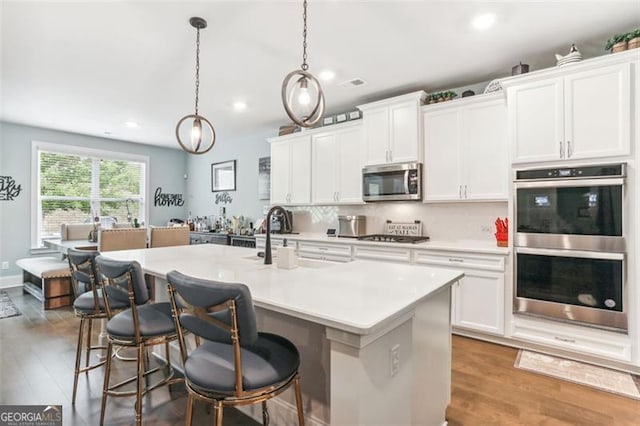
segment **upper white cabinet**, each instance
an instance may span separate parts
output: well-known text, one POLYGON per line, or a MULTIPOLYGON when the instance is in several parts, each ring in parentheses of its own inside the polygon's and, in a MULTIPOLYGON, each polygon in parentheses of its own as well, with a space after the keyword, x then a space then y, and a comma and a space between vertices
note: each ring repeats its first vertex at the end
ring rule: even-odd
POLYGON ((628 155, 630 150, 631 106, 631 63, 625 62, 575 70, 580 65, 573 65, 549 78, 538 78, 532 82, 525 77, 506 89, 509 109, 510 137, 512 143, 514 163, 584 159, 628 155))
POLYGON ((362 203, 362 123, 358 122, 353 125, 316 134, 311 137, 312 153, 312 203, 317 204, 331 204, 362 203))
POLYGON ((364 165, 373 165, 417 161, 421 161, 421 137, 420 108, 426 96, 425 92, 419 91, 413 93, 368 104, 357 106, 363 113, 364 143, 364 165))
POLYGON ((507 108, 502 94, 490 94, 423 107, 424 140, 425 150, 424 170, 425 180, 425 201, 482 200, 506 200, 508 195, 509 173, 507 108))
POLYGON ((282 140, 271 141, 271 204, 309 204, 311 200, 311 137, 306 135, 287 137, 282 140))

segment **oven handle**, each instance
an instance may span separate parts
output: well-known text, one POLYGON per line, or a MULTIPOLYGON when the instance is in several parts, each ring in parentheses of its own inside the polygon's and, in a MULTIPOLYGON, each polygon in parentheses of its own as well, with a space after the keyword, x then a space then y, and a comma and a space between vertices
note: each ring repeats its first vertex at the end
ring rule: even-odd
POLYGON ((572 257, 592 259, 621 260, 625 260, 625 254, 623 253, 602 252, 582 251, 567 250, 545 249, 536 248, 516 247, 515 250, 516 254, 526 254, 565 257, 572 257))
POLYGON ((562 187, 571 187, 594 186, 614 186, 618 185, 620 186, 624 185, 624 178, 605 178, 603 179, 566 179, 556 180, 534 181, 516 181, 515 184, 516 189, 521 188, 539 188, 562 187))

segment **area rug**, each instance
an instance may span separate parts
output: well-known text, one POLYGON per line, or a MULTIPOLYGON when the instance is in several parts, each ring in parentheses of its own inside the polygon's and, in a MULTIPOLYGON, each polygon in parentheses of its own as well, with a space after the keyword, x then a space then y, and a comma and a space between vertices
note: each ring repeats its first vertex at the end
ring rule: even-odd
POLYGON ((636 399, 640 400, 640 392, 631 375, 630 374, 566 359, 529 351, 520 349, 514 367, 584 385, 636 399))
POLYGON ((10 298, 8 294, 4 291, 0 290, 0 319, 5 318, 21 315, 21 312, 17 308, 10 298))

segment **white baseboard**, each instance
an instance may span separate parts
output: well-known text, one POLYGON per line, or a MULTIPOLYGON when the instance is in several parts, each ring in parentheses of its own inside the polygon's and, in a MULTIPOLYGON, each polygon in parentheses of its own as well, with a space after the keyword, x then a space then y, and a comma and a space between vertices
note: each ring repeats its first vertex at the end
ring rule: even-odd
POLYGON ((21 286, 23 285, 23 277, 20 273, 19 275, 15 275, 7 276, 0 277, 0 289, 5 288, 9 288, 21 286))

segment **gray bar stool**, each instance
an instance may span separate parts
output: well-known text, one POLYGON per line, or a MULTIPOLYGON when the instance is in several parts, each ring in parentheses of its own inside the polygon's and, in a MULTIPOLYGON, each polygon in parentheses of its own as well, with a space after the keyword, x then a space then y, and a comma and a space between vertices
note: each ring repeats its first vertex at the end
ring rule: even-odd
POLYGON ((286 338, 270 333, 258 332, 252 298, 248 287, 243 284, 232 284, 193 278, 172 270, 167 276, 169 284, 169 292, 179 337, 179 342, 184 365, 185 382, 188 392, 186 424, 191 426, 194 398, 215 406, 215 425, 222 426, 223 407, 262 403, 263 422, 266 426, 269 421, 266 401, 278 395, 290 386, 294 386, 299 425, 305 425, 298 370, 300 362, 298 349, 286 338), (183 329, 195 335, 197 347, 188 353, 183 329))
POLYGON ((170 303, 149 303, 149 294, 140 265, 137 261, 118 261, 99 256, 96 259, 97 269, 101 276, 104 290, 108 295, 106 306, 109 320, 106 327, 108 338, 108 353, 112 353, 113 345, 137 348, 137 372, 135 376, 112 385, 110 381, 112 357, 107 357, 101 409, 100 425, 104 424, 107 396, 135 396, 136 425, 142 425, 142 397, 149 392, 163 385, 182 382, 182 378, 174 379, 170 357, 169 342, 178 339, 172 315, 170 303), (160 370, 160 368, 148 369, 146 351, 148 347, 165 344, 167 367, 167 375, 157 383, 150 385, 146 383, 146 376, 160 370), (114 315, 110 301, 118 294, 118 300, 128 299, 131 307, 114 315), (133 391, 123 391, 118 388, 135 381, 137 388, 133 391))
MULTIPOLYGON (((71 273, 71 281, 75 299, 73 305, 75 315, 80 318, 80 324, 76 352, 72 404, 75 404, 79 374, 104 365, 106 361, 90 364, 91 350, 106 350, 107 346, 92 346, 92 320, 108 318, 102 292, 97 277, 95 259, 99 252, 82 250, 69 249, 67 255, 71 273), (85 366, 80 368, 83 348, 85 352, 85 366), (87 326, 87 332, 86 341, 83 337, 85 326, 87 326)), ((113 310, 121 310, 129 306, 129 298, 119 299, 112 299, 110 304, 113 310)))

